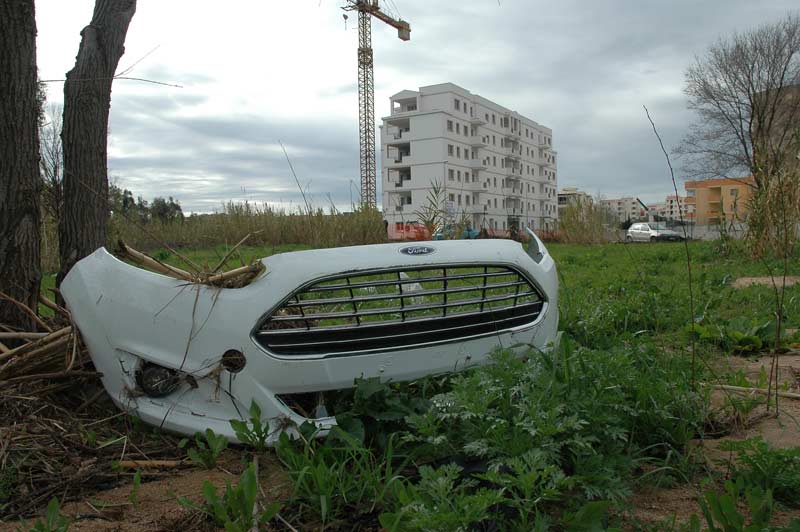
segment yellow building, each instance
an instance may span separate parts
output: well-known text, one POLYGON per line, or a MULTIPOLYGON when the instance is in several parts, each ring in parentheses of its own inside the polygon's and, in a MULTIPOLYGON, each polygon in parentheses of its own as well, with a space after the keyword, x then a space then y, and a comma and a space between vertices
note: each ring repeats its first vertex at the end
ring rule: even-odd
POLYGON ((755 181, 751 176, 746 178, 728 178, 697 181, 687 181, 685 185, 687 206, 694 204, 693 212, 688 215, 688 219, 698 225, 715 225, 723 222, 742 221, 748 216, 748 203, 753 193, 755 181))

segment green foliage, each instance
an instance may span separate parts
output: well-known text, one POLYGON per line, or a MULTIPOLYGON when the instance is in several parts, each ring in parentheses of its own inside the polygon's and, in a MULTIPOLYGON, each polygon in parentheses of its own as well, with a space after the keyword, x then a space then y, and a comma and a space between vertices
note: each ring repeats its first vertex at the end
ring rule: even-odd
POLYGON ((252 400, 249 412, 249 422, 240 420, 232 419, 229 422, 238 440, 242 443, 250 446, 259 452, 263 452, 267 450, 267 441, 269 437, 269 422, 263 422, 261 418, 261 410, 258 404, 252 400))
POLYGON ((756 353, 769 346, 775 335, 775 320, 757 320, 749 319, 739 316, 730 320, 712 324, 705 321, 686 326, 685 330, 690 335, 694 335, 696 340, 713 344, 727 351, 742 355, 756 353))
POLYGON ((70 526, 69 520, 60 514, 60 504, 57 498, 53 497, 49 502, 47 506, 46 512, 44 517, 37 520, 32 526, 24 525, 26 528, 18 528, 19 531, 32 532, 67 532, 70 526))
MULTIPOLYGON (((196 432, 194 436, 194 447, 188 447, 187 452, 188 457, 197 465, 209 469, 213 469, 216 465, 216 461, 220 454, 227 448, 228 442, 224 436, 215 434, 211 428, 207 428, 204 433, 196 432)), ((189 440, 183 439, 178 443, 181 448, 187 447, 189 440)))
POLYGON ((18 469, 11 464, 9 464, 0 469, 0 509, 1 511, 5 503, 13 498, 16 494, 18 489, 19 477, 18 469))
MULTIPOLYGON (((386 447, 391 434, 405 428, 404 419, 409 415, 426 411, 429 405, 424 390, 412 390, 407 386, 389 384, 376 377, 366 379, 356 378, 354 390, 338 400, 348 405, 348 409, 336 415, 336 419, 338 427, 369 447, 377 446, 382 449, 386 447)), ((338 430, 334 435, 339 434, 338 430)))
POLYGON ((416 485, 409 483, 399 483, 394 486, 393 495, 398 504, 398 511, 382 513, 379 520, 383 527, 391 532, 410 531, 440 531, 467 530, 493 519, 494 507, 502 501, 502 495, 500 491, 479 486, 475 480, 461 480, 461 469, 455 465, 447 465, 434 469, 425 465, 419 469, 420 479, 416 485))
MULTIPOLYGON (((415 447, 415 455, 437 459, 454 456, 487 461, 491 469, 508 468, 521 474, 525 469, 548 495, 554 489, 575 488, 588 499, 598 498, 619 500, 628 493, 626 481, 634 464, 634 451, 641 457, 662 453, 664 443, 678 450, 701 431, 706 411, 706 398, 692 392, 688 383, 689 364, 684 358, 666 356, 652 348, 640 350, 625 349, 603 352, 571 347, 566 339, 561 354, 536 353, 526 362, 506 353, 495 354, 494 364, 456 377, 451 391, 434 397, 432 408, 424 414, 408 416, 407 420, 411 428, 404 439, 415 447)), ((510 498, 524 496, 530 486, 517 490, 507 489, 510 498)), ((502 475, 495 474, 492 480, 500 482, 502 475)))
POLYGON ((261 508, 258 501, 258 484, 255 463, 250 463, 240 477, 238 484, 233 488, 228 480, 224 493, 220 496, 211 481, 205 481, 203 485, 203 492, 204 504, 200 507, 187 498, 181 497, 178 502, 185 507, 201 511, 227 532, 248 532, 256 525, 263 525, 273 518, 279 511, 280 505, 276 502, 261 508))
POLYGON ((133 484, 131 493, 128 498, 129 502, 131 503, 134 508, 138 508, 139 500, 139 493, 141 482, 141 470, 136 470, 133 480, 133 484))
POLYGON ((703 499, 698 501, 707 524, 711 532, 760 532, 768 526, 772 516, 773 506, 772 493, 769 489, 765 491, 758 487, 746 487, 744 480, 740 478, 736 482, 726 481, 724 493, 718 494, 712 491, 706 492, 703 499), (751 521, 746 525, 746 518, 738 511, 737 504, 741 494, 745 495, 751 521))
POLYGON ((383 507, 388 490, 400 480, 394 465, 396 459, 392 437, 388 439, 383 453, 379 455, 364 447, 358 439, 334 426, 335 436, 323 441, 316 439, 317 431, 310 426, 300 427, 301 439, 293 440, 284 432, 275 447, 278 458, 284 465, 293 485, 292 501, 304 512, 310 513, 325 523, 330 523, 342 518, 372 514, 383 507))
POLYGON ((754 486, 764 491, 771 492, 775 499, 791 506, 800 506, 800 447, 788 449, 774 449, 760 437, 741 441, 728 441, 719 448, 736 452, 737 456, 734 466, 733 475, 737 482, 742 481, 747 486, 754 486))

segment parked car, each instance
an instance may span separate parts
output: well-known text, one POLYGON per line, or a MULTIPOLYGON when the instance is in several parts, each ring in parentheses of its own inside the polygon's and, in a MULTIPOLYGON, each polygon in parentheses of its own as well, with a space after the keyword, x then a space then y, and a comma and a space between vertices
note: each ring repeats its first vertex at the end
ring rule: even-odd
POLYGON ((558 343, 558 280, 555 263, 542 242, 531 233, 527 251, 517 242, 506 240, 469 240, 382 244, 284 253, 261 259, 266 271, 242 288, 222 288, 191 283, 138 268, 121 261, 102 248, 75 264, 60 288, 107 392, 119 407, 150 424, 187 435, 209 428, 233 441, 237 438, 228 420, 243 419, 254 401, 269 424, 269 445, 284 431, 295 435, 294 426, 310 420, 325 432, 337 423, 321 402, 312 410, 293 407, 305 397, 322 397, 322 392, 353 387, 355 378, 377 378, 388 381, 408 380, 491 362, 490 354, 502 346, 523 355, 531 350, 555 350, 558 343))
POLYGON ((684 240, 684 236, 677 232, 667 228, 665 224, 661 223, 649 222, 647 223, 636 223, 631 225, 626 234, 626 242, 645 241, 655 242, 656 241, 680 241, 684 240))
MULTIPOLYGON (((431 240, 449 240, 454 239, 456 227, 447 225, 443 229, 439 229, 433 234, 431 240)), ((468 240, 469 239, 476 239, 479 235, 479 231, 473 229, 469 226, 466 226, 460 235, 460 239, 468 240)))

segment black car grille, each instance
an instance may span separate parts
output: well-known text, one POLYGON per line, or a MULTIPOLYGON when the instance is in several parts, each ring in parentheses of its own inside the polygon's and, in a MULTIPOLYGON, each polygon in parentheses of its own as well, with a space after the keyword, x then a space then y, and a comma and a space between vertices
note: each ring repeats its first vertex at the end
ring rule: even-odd
POLYGON ((496 333, 535 322, 542 310, 545 301, 540 291, 522 274, 508 266, 484 265, 431 268, 382 270, 338 276, 316 282, 299 290, 262 320, 255 333, 256 341, 271 352, 280 355, 313 355, 342 354, 391 348, 407 347, 434 342, 455 341, 478 335, 496 333))

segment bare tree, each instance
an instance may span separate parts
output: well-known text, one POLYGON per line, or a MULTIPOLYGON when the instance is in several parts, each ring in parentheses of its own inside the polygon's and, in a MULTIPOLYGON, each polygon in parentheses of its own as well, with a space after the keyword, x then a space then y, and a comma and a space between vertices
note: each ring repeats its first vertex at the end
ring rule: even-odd
POLYGON ((63 170, 63 150, 60 136, 62 127, 62 119, 63 107, 59 104, 51 104, 46 107, 44 121, 39 130, 41 162, 40 163, 43 182, 43 206, 49 216, 54 220, 59 220, 61 215, 63 200, 62 188, 63 170))
MULTIPOLYGON (((34 0, 0 0, 0 291, 36 310, 41 278, 40 253, 40 223, 39 200, 40 186, 38 137, 37 132, 40 108, 35 42, 36 32, 34 0)), ((5 299, 0 299, 0 323, 31 330, 34 326, 31 321, 16 305, 5 299)))
POLYGON ((791 12, 778 22, 764 25, 750 31, 719 40, 687 70, 685 92, 689 98, 689 107, 699 115, 676 152, 682 157, 684 168, 689 175, 696 178, 754 176, 757 188, 761 188, 765 179, 779 171, 790 158, 786 155, 792 139, 792 132, 800 120, 800 15, 791 12))
POLYGON ((81 32, 82 37, 75 66, 67 75, 64 90, 64 112, 62 138, 64 159, 63 210, 59 225, 59 240, 61 268, 57 277, 58 285, 75 263, 106 243, 108 215, 107 136, 112 84, 118 63, 124 52, 124 43, 129 25, 136 8, 136 0, 96 0, 92 21, 81 32))

